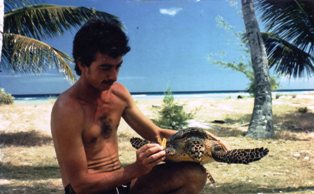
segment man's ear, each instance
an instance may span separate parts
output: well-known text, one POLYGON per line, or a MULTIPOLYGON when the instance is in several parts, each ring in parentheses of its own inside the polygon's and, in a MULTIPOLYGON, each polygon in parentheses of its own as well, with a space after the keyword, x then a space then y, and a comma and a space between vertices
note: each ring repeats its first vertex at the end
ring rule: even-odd
POLYGON ((86 68, 86 66, 82 65, 81 61, 78 61, 77 64, 82 74, 85 70, 86 68))

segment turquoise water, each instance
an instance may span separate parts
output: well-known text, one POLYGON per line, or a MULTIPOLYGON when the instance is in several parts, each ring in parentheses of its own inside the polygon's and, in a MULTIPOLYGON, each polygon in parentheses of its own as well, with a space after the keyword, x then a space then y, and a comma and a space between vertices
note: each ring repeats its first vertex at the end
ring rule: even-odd
POLYGON ((58 98, 56 97, 24 97, 22 98, 15 98, 14 103, 15 104, 32 104, 37 105, 35 104, 40 104, 44 103, 48 101, 54 101, 58 98))
MULTIPOLYGON (((224 92, 194 93, 183 93, 183 92, 179 94, 173 94, 175 99, 199 99, 197 98, 213 99, 236 98, 239 96, 245 97, 249 97, 250 95, 249 93, 245 92, 224 92)), ((49 96, 41 97, 37 95, 38 96, 32 97, 33 96, 27 97, 16 97, 15 100, 15 104, 21 104, 25 103, 30 104, 38 104, 49 101, 49 100, 54 101, 56 100, 57 96, 49 96)), ((134 99, 161 99, 165 96, 162 92, 157 94, 134 94, 132 95, 134 99)), ((273 96, 278 95, 287 95, 308 94, 314 94, 314 91, 277 91, 272 93, 273 96)))
MULTIPOLYGON (((244 97, 245 96, 249 96, 249 94, 244 92, 237 92, 235 93, 208 93, 200 94, 202 93, 191 94, 193 93, 185 94, 175 94, 173 95, 175 99, 196 98, 206 98, 210 99, 223 98, 235 98, 240 95, 244 97)), ((156 95, 152 95, 142 94, 140 95, 131 95, 136 99, 154 99, 163 98, 164 96, 164 94, 156 95)))

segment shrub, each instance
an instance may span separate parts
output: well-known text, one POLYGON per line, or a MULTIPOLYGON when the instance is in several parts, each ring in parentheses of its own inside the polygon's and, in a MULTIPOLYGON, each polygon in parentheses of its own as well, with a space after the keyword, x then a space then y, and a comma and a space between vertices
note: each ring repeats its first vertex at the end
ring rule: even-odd
POLYGON ((157 120, 153 120, 159 127, 178 130, 183 128, 187 126, 187 120, 194 118, 195 112, 185 112, 184 109, 183 105, 181 105, 176 102, 175 103, 174 97, 170 89, 168 89, 165 94, 164 98, 163 99, 163 104, 159 107, 154 107, 154 109, 157 109, 158 116, 157 120))
POLYGON ((299 109, 298 107, 298 112, 301 113, 307 113, 308 112, 308 108, 306 107, 300 107, 299 109))
POLYGON ((0 88, 0 105, 3 104, 12 104, 14 101, 14 97, 10 94, 6 92, 5 91, 3 88, 0 88))

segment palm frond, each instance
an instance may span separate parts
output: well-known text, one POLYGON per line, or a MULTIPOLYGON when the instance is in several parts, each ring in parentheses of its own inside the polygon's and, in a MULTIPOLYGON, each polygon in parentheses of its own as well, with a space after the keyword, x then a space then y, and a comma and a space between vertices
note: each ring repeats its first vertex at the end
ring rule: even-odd
POLYGON ((57 36, 74 27, 78 27, 87 21, 92 18, 100 18, 114 22, 121 26, 121 24, 117 17, 107 13, 90 9, 83 7, 70 7, 51 5, 42 4, 38 5, 27 6, 19 9, 12 10, 6 13, 4 17, 4 32, 8 33, 19 34, 37 39, 49 38, 57 36))
POLYGON ((295 77, 301 77, 306 73, 309 77, 314 71, 314 58, 311 54, 306 52, 294 45, 276 35, 272 33, 261 33, 265 44, 267 54, 269 59, 269 63, 270 67, 274 67, 275 71, 280 74, 287 75, 295 77))
POLYGON ((28 5, 35 4, 39 3, 40 0, 4 0, 4 7, 5 12, 9 11, 13 9, 20 8, 18 7, 23 7, 28 5))
POLYGON ((280 37, 285 40, 289 40, 292 44, 297 45, 299 49, 309 53, 313 52, 314 44, 314 0, 257 0, 256 6, 261 13, 261 17, 262 21, 266 24, 267 31, 277 34, 280 37))
POLYGON ((75 77, 72 70, 68 64, 73 60, 69 56, 56 49, 45 43, 38 40, 17 34, 7 33, 3 33, 4 37, 2 59, 1 64, 2 68, 14 72, 39 73, 50 68, 56 67, 57 69, 65 75, 68 80, 74 81, 75 77))

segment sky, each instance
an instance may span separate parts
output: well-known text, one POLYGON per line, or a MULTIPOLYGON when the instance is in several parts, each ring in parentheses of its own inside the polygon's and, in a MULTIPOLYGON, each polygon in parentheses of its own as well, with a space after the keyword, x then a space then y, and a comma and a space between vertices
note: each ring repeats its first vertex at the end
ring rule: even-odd
MULTIPOLYGON (((118 81, 125 85, 132 92, 156 92, 165 91, 168 87, 173 91, 201 91, 234 90, 245 90, 250 81, 241 73, 217 65, 212 62, 218 60, 231 62, 240 60, 247 55, 233 32, 243 32, 244 28, 239 1, 221 0, 96 0, 44 0, 43 2, 50 4, 77 6, 92 8, 118 16, 125 26, 131 50, 124 58, 124 62, 120 72, 118 81), (219 26, 217 21, 220 17, 230 25, 232 30, 227 30, 219 26)), ((71 83, 65 79, 63 75, 53 69, 38 75, 28 75, 0 73, 0 87, 13 94, 37 94, 60 93, 70 87, 71 83)), ((73 29, 59 37, 43 41, 66 53, 71 55, 73 37, 78 29, 73 29)), ((280 78, 280 89, 314 89, 314 78, 294 79, 280 78)), ((261 29, 264 24, 260 23, 261 29)))

